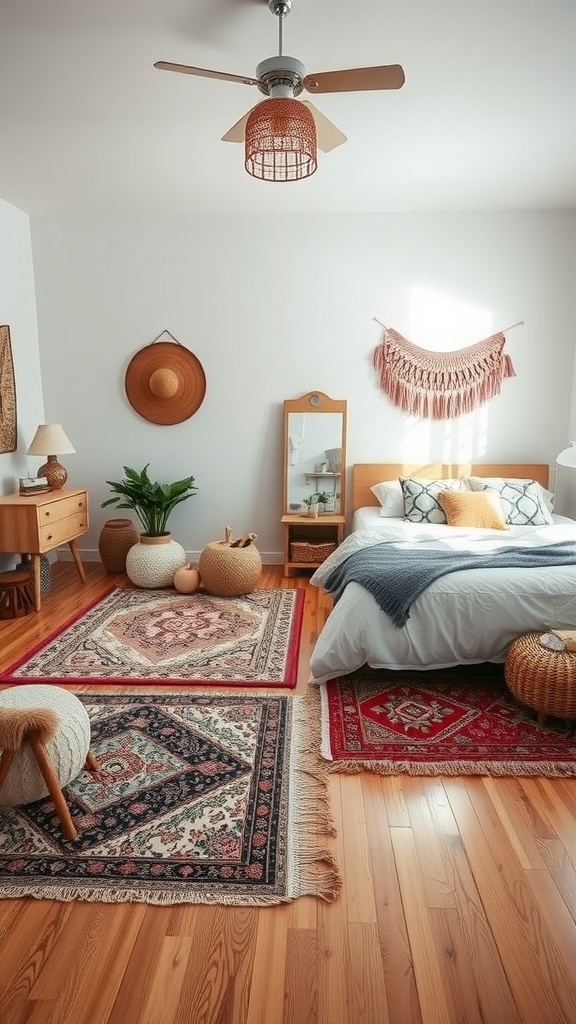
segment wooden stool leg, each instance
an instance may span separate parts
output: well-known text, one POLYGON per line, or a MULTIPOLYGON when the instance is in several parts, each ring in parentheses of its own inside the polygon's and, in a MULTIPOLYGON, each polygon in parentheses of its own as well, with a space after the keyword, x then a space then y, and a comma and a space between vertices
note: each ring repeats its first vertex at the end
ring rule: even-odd
POLYGON ((4 750, 0 758, 0 792, 7 777, 9 769, 16 753, 15 751, 4 750))
POLYGON ((86 759, 85 764, 85 768, 91 772, 96 773, 100 771, 98 763, 96 759, 89 749, 86 759))
POLYGON ((545 724, 547 715, 545 715, 547 714, 541 711, 537 713, 537 721, 539 726, 543 727, 545 724))
POLYGON ((49 760, 44 746, 37 733, 29 733, 28 739, 53 802, 62 826, 63 833, 68 840, 76 840, 77 832, 73 823, 71 815, 56 774, 49 760))

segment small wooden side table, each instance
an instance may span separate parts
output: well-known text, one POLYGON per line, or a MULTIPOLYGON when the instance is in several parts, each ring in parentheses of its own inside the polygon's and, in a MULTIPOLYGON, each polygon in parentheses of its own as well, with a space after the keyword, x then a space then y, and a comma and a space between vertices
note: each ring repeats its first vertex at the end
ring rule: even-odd
POLYGON ((317 545, 323 544, 330 545, 330 550, 334 550, 342 542, 346 517, 342 514, 328 513, 313 517, 297 514, 286 514, 281 517, 281 521, 284 531, 284 576, 289 577, 294 569, 298 571, 316 569, 322 562, 325 555, 316 560, 307 557, 305 561, 298 558, 297 554, 299 542, 317 545))
POLYGON ((15 618, 26 614, 34 609, 34 605, 32 593, 32 580, 29 572, 13 570, 0 573, 0 618, 15 618))
POLYGON ((40 555, 66 544, 70 547, 81 581, 85 583, 85 574, 76 545, 76 539, 87 532, 89 527, 88 494, 86 489, 62 488, 41 494, 31 495, 12 494, 0 497, 0 552, 31 554, 33 567, 34 610, 39 611, 41 607, 40 555))

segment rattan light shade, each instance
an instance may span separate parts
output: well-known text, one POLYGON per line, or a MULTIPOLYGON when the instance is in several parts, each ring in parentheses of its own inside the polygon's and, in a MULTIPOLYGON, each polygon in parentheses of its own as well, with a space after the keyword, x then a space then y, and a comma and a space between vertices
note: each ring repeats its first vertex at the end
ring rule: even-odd
POLYGON ((271 98, 261 102, 250 111, 245 130, 245 167, 249 174, 259 179, 271 181, 295 181, 311 176, 317 170, 317 152, 316 127, 312 113, 304 104, 293 98, 271 98))

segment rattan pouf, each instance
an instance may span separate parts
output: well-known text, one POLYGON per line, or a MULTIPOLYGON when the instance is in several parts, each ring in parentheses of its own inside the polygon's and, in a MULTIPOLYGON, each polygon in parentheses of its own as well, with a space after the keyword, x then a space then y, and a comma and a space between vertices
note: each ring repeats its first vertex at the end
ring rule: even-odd
POLYGON ((537 712, 538 722, 542 726, 547 715, 563 718, 576 718, 576 653, 565 651, 553 651, 542 646, 538 640, 543 633, 529 633, 518 638, 511 644, 507 652, 505 662, 505 677, 508 688, 520 702, 537 712))
POLYGON ((260 553, 252 542, 247 547, 231 547, 230 543, 225 541, 210 542, 201 553, 199 561, 199 571, 203 587, 210 594, 223 597, 235 597, 250 593, 255 589, 261 574, 262 566, 260 553))

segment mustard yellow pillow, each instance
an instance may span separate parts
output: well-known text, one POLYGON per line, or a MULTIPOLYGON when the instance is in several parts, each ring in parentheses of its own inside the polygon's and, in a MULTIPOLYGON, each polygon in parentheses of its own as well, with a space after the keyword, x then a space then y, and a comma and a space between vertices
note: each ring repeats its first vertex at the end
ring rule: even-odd
POLYGON ((488 490, 476 492, 445 490, 438 493, 437 498, 440 505, 445 513, 448 525, 469 527, 499 529, 504 530, 509 528, 505 521, 500 498, 497 492, 488 490))

